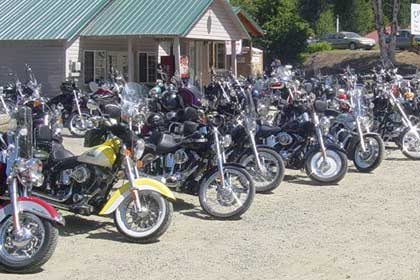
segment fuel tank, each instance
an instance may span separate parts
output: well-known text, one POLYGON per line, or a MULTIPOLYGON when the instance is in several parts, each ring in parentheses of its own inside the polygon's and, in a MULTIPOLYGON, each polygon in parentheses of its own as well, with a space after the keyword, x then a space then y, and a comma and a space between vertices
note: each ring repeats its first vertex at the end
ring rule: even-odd
POLYGON ((94 147, 88 151, 79 156, 78 159, 79 162, 108 168, 112 168, 116 160, 117 156, 115 151, 111 146, 103 144, 98 146, 94 147))

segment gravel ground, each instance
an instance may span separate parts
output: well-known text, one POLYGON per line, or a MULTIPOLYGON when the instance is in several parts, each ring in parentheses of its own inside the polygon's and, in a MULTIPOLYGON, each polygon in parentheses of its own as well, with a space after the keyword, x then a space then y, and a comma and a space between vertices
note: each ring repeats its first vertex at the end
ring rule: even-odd
MULTIPOLYGON (((419 174, 419 163, 407 160, 397 151, 391 150, 383 164, 374 174, 359 174, 351 166, 347 176, 338 186, 320 187, 313 184, 300 171, 288 171, 285 182, 271 195, 257 195, 251 208, 239 221, 217 221, 209 219, 200 209, 198 198, 179 194, 171 227, 158 243, 143 245, 126 243, 114 226, 111 218, 83 217, 64 213, 67 225, 61 232, 59 243, 55 254, 39 273, 32 275, 0 275, 1 279, 13 280, 18 279, 44 280, 69 279, 231 279, 382 279, 420 279, 420 273, 420 206, 420 186, 416 178, 419 174)), ((67 145, 75 151, 81 151, 80 140, 66 139, 67 145)))

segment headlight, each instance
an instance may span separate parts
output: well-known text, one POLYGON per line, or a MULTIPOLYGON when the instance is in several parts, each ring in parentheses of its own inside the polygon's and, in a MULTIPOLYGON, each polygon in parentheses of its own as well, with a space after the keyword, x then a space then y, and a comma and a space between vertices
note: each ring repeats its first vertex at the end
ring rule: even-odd
POLYGON ((223 138, 223 146, 226 148, 230 147, 232 144, 232 139, 231 135, 225 135, 223 138))
POLYGON ((134 156, 136 161, 139 160, 140 160, 144 153, 145 149, 145 141, 143 139, 139 139, 136 144, 134 156))
POLYGON ((320 119, 319 126, 323 134, 326 135, 330 132, 329 131, 331 124, 330 119, 327 117, 323 117, 320 119))
POLYGON ((269 107, 263 104, 258 104, 258 114, 261 116, 267 116, 269 113, 269 107))
POLYGON ((368 129, 370 128, 372 123, 370 118, 368 117, 361 117, 360 120, 361 123, 363 128, 368 129))
POLYGON ((44 181, 44 177, 42 173, 43 167, 42 162, 39 160, 34 159, 28 160, 22 159, 18 159, 15 164, 15 166, 22 181, 22 183, 38 187, 42 186, 42 185, 44 181))
POLYGON ((98 108, 98 106, 96 102, 92 100, 88 100, 88 103, 87 101, 86 107, 90 110, 97 110, 98 108))

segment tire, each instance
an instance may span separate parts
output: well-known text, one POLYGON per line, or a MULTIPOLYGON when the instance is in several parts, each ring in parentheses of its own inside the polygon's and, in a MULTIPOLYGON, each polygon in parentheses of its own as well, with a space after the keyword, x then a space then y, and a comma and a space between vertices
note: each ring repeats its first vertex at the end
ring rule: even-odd
POLYGON ((366 159, 363 159, 361 153, 363 154, 360 141, 356 144, 354 151, 353 157, 353 161, 355 166, 360 172, 367 173, 374 171, 375 169, 379 167, 383 160, 385 155, 385 146, 382 138, 378 135, 372 134, 374 135, 365 135, 365 143, 369 143, 371 144, 376 143, 376 147, 369 146, 368 149, 371 152, 368 158, 369 162, 362 162, 366 159), (374 147, 376 151, 374 155, 371 154, 374 147))
POLYGON ((355 43, 353 43, 353 42, 349 44, 350 51, 351 50, 356 50, 356 46, 357 47, 355 43))
MULTIPOLYGON (((84 130, 81 126, 81 122, 80 117, 78 113, 73 113, 70 117, 68 123, 68 128, 71 134, 76 137, 84 137, 88 129, 89 128, 84 128, 84 130)), ((85 117, 85 120, 87 120, 91 117, 90 114, 84 113, 81 114, 85 117)), ((85 125, 87 125, 86 122, 85 125)))
MULTIPOLYGON (((28 217, 35 220, 43 226, 44 234, 44 239, 38 251, 31 257, 25 260, 15 261, 4 256, 3 250, 6 250, 4 244, 4 240, 0 240, 0 269, 10 273, 28 273, 35 272, 50 259, 54 252, 56 248, 58 240, 59 235, 58 230, 50 221, 42 219, 33 214, 29 213, 22 213, 20 217, 28 217)), ((0 226, 0 238, 1 238, 4 227, 8 227, 8 228, 12 226, 12 217, 8 217, 0 226)))
POLYGON ((347 172, 348 166, 347 158, 345 154, 337 149, 333 149, 329 148, 327 151, 327 156, 330 161, 333 160, 337 168, 332 173, 320 175, 319 172, 320 170, 315 171, 312 167, 321 162, 318 161, 322 160, 322 153, 318 150, 313 151, 309 154, 305 163, 305 170, 307 174, 312 180, 322 184, 335 184, 339 182, 343 179, 347 172))
POLYGON ((265 176, 259 172, 256 162, 256 159, 254 154, 251 150, 242 157, 239 162, 248 172, 252 177, 254 181, 255 188, 257 193, 266 193, 271 192, 275 189, 280 186, 284 178, 285 171, 285 167, 284 162, 282 158, 275 150, 269 148, 259 147, 257 149, 259 154, 260 159, 265 166, 269 164, 276 169, 275 173, 271 172, 265 176))
MULTIPOLYGON (((400 137, 399 143, 400 143, 399 147, 404 155, 408 158, 414 160, 420 160, 420 140, 415 140, 416 136, 409 130, 411 129, 407 129, 405 130, 404 130, 400 137), (413 147, 416 151, 412 151, 413 147), (414 143, 412 142, 415 141, 414 143)), ((420 128, 417 128, 417 132, 420 133, 420 128)))
MULTIPOLYGON (((212 183, 217 182, 219 175, 218 169, 213 169, 207 173, 205 177, 201 182, 199 188, 199 198, 200 204, 204 211, 210 215, 218 219, 234 219, 238 218, 246 212, 250 207, 253 201, 255 194, 255 187, 251 175, 242 167, 228 164, 224 166, 223 171, 226 177, 227 173, 237 176, 239 178, 241 185, 246 191, 244 194, 245 198, 243 204, 230 211, 225 208, 232 206, 236 206, 237 203, 231 192, 227 191, 226 194, 231 196, 229 201, 226 199, 218 197, 222 195, 219 190, 220 185, 213 186, 213 190, 215 190, 216 198, 218 206, 221 206, 223 210, 228 210, 226 211, 218 211, 209 205, 208 192, 210 189, 212 183)), ((234 194, 239 200, 238 193, 234 194)), ((240 190, 236 189, 237 193, 240 190)))
MULTIPOLYGON (((130 228, 126 221, 127 208, 135 205, 131 195, 126 197, 114 213, 114 221, 118 230, 125 238, 131 242, 145 244, 155 242, 164 234, 171 224, 173 212, 173 203, 166 199, 158 192, 147 191, 143 191, 139 192, 140 200, 142 204, 152 201, 151 197, 154 201, 155 206, 159 206, 159 215, 157 218, 156 223, 150 229, 143 231, 137 231, 130 228)), ((144 218, 141 222, 145 222, 144 218)), ((142 220, 142 217, 138 218, 142 220)))

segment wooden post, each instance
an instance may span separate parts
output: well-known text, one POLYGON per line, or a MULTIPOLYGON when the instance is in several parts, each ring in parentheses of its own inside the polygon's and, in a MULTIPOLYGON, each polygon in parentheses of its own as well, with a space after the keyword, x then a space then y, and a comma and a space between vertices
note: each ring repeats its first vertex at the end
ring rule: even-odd
POLYGON ((236 46, 236 41, 231 41, 231 68, 233 75, 237 76, 237 63, 236 46))
POLYGON ((180 41, 179 37, 176 37, 174 40, 174 44, 173 48, 175 60, 175 75, 180 75, 180 66, 181 52, 180 41))
POLYGON ((135 66, 134 68, 135 59, 133 47, 133 39, 130 37, 129 36, 128 43, 128 82, 134 82, 134 78, 135 66))

